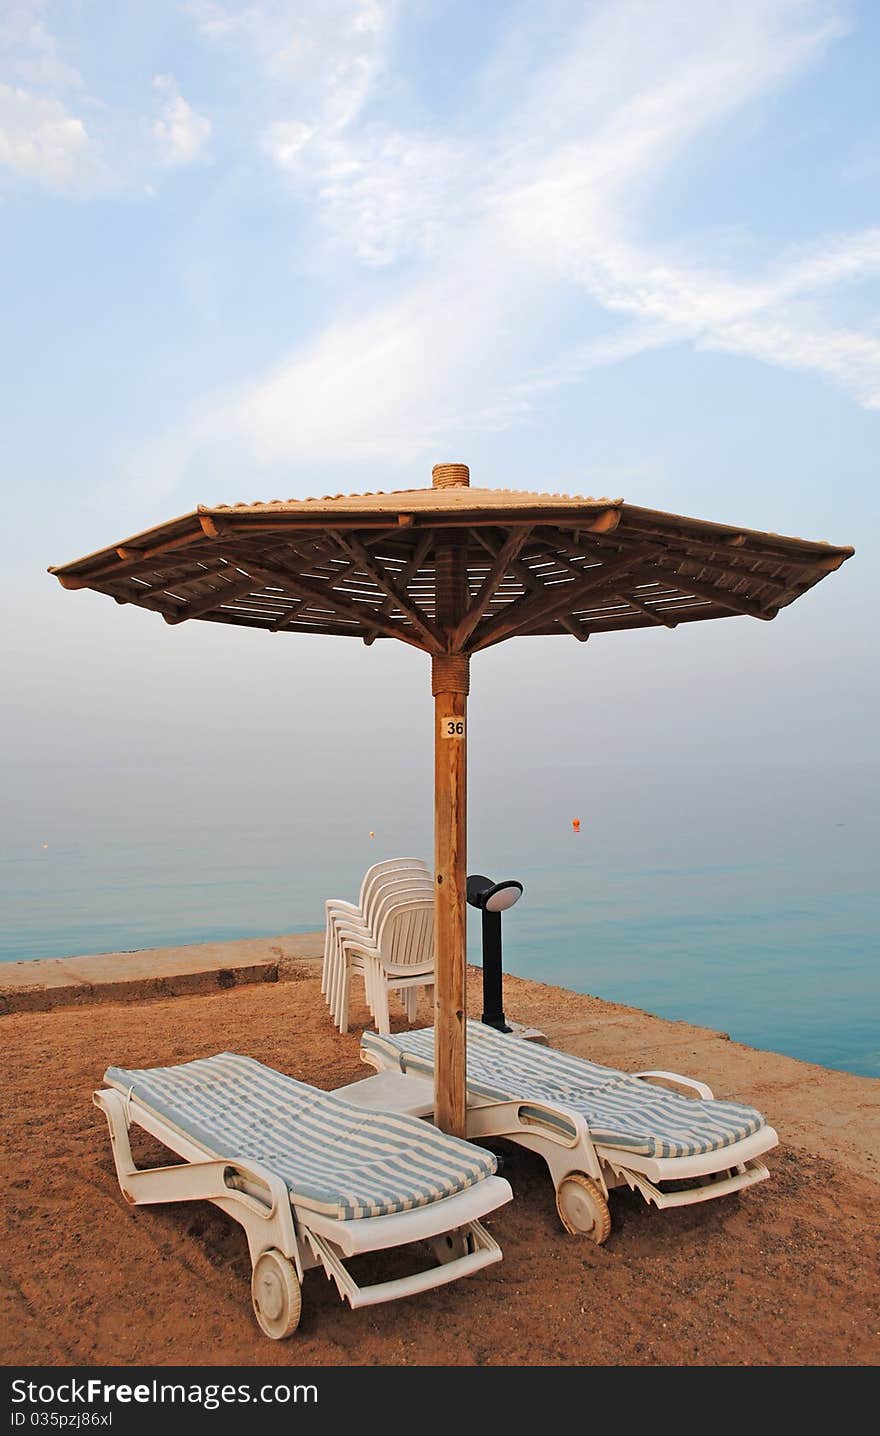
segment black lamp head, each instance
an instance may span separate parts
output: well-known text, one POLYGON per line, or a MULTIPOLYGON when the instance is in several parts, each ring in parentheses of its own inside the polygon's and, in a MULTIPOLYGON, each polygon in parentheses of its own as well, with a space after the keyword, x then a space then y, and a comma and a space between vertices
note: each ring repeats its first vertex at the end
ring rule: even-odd
POLYGON ((523 891, 523 885, 515 880, 506 880, 495 882, 482 875, 477 874, 468 876, 466 891, 468 903, 478 909, 488 912, 500 913, 512 907, 519 899, 523 891))

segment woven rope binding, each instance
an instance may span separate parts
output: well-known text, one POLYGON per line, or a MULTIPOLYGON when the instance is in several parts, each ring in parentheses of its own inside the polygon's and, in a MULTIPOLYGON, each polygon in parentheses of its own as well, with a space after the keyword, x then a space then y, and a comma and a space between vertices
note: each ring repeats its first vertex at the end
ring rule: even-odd
POLYGON ((458 463, 435 464, 432 469, 432 487, 437 488, 446 488, 470 485, 469 468, 466 464, 458 463))
POLYGON ((434 654, 432 658, 432 692, 435 697, 440 693, 458 693, 469 694, 469 673, 470 663, 468 655, 458 654, 434 654))

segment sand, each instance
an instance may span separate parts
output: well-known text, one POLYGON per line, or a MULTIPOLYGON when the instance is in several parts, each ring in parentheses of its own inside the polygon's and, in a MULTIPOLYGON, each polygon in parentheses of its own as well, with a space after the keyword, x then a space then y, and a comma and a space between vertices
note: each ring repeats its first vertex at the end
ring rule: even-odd
MULTIPOLYGON (((769 1157, 772 1179, 738 1196, 660 1213, 629 1191, 612 1193, 613 1234, 602 1248, 560 1229, 547 1170, 537 1156, 499 1144, 516 1199, 488 1220, 505 1253, 503 1262, 465 1281, 409 1300, 352 1312, 320 1272, 306 1274, 302 1323, 292 1340, 272 1343, 260 1334, 250 1309, 248 1256, 242 1230, 209 1204, 129 1209, 118 1192, 104 1120, 89 1101, 106 1065, 148 1066, 235 1049, 327 1089, 369 1074, 358 1059, 358 1035, 369 1014, 355 1003, 350 1035, 333 1030, 312 964, 299 963, 286 980, 196 995, 15 1013, 0 1018, 6 1181, 0 1302, 0 1361, 6 1365, 526 1365, 874 1365, 880 1357, 880 1244, 878 1240, 880 1082, 830 1071, 741 1046, 718 1034, 543 985, 508 979, 507 1015, 542 1028, 554 1045, 627 1068, 669 1067, 710 1081, 717 1094, 759 1105, 779 1132, 782 1145, 769 1157)), ((144 1138, 135 1155, 158 1161, 163 1151, 144 1138)), ((362 1277, 376 1279, 382 1266, 365 1257, 362 1277)))

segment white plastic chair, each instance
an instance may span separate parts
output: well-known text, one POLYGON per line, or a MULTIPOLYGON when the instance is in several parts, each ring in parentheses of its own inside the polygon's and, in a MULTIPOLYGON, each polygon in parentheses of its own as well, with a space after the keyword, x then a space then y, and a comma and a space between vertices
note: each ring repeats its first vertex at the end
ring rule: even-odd
MULTIPOLYGON (((383 922, 393 907, 415 900, 433 901, 433 881, 427 873, 410 872, 387 875, 373 887, 368 906, 368 920, 364 922, 336 920, 335 941, 327 997, 334 1023, 342 1030, 343 1002, 347 1005, 352 970, 364 974, 364 964, 360 947, 374 948, 383 922)), ((415 1017, 415 994, 400 995, 404 997, 409 1021, 415 1017)), ((370 989, 366 988, 366 998, 370 1003, 370 989)))
POLYGON ((367 903, 366 915, 363 920, 338 913, 331 919, 332 929, 329 947, 329 965, 326 997, 335 1022, 338 1022, 343 967, 345 962, 342 947, 342 936, 375 942, 379 924, 390 900, 396 897, 433 897, 433 882, 428 872, 401 870, 391 873, 383 874, 372 884, 367 903))
POLYGON ((406 897, 401 894, 388 899, 387 908, 382 915, 374 942, 356 935, 342 936, 342 988, 340 997, 338 1026, 341 1032, 347 1031, 351 976, 358 969, 363 972, 367 1001, 379 1032, 385 1034, 390 1032, 389 987, 415 998, 418 986, 434 988, 434 896, 406 897))
POLYGON ((357 903, 335 898, 328 899, 325 903, 325 940, 321 990, 323 995, 329 995, 337 946, 336 927, 339 922, 369 925, 369 908, 376 885, 392 874, 401 875, 409 871, 430 874, 427 865, 419 858, 400 858, 381 861, 371 866, 364 875, 357 903))
POLYGON ((334 928, 338 920, 362 923, 366 922, 371 893, 376 884, 387 875, 412 869, 421 872, 429 871, 421 859, 413 858, 400 858, 380 861, 368 868, 362 880, 358 901, 354 903, 338 898, 327 899, 325 903, 325 945, 322 975, 322 993, 327 994, 335 942, 334 928))

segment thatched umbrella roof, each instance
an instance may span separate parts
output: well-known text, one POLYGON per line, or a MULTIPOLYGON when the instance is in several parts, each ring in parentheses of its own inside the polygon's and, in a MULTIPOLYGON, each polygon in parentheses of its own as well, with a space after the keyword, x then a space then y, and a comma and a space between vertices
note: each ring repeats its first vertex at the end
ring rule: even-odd
POLYGON ((453 636, 452 651, 474 652, 516 634, 572 634, 583 641, 593 633, 738 615, 769 619, 851 556, 852 549, 637 508, 621 500, 452 486, 438 488, 199 508, 85 557, 51 569, 65 588, 90 588, 162 614, 170 624, 195 619, 280 631, 326 633, 365 638, 394 637, 431 652, 449 652, 449 634, 437 624, 437 550, 451 540, 466 570, 468 604, 453 636))

